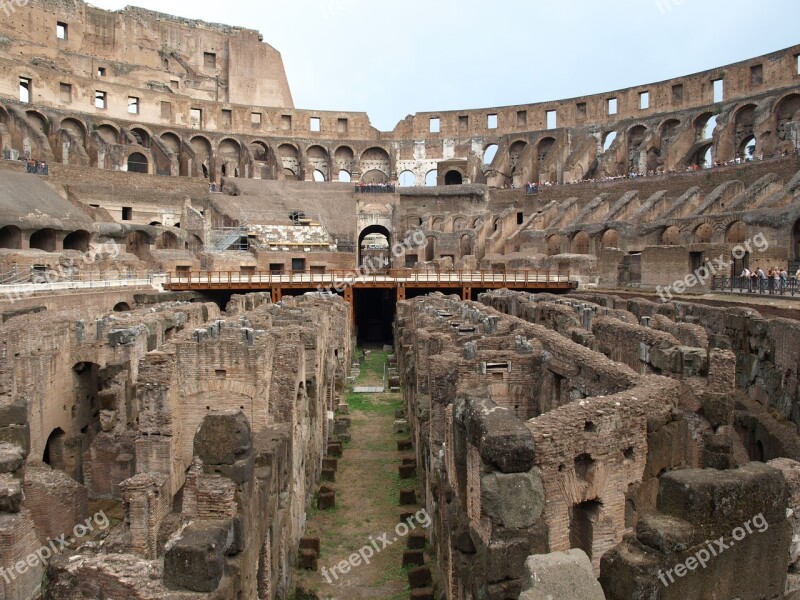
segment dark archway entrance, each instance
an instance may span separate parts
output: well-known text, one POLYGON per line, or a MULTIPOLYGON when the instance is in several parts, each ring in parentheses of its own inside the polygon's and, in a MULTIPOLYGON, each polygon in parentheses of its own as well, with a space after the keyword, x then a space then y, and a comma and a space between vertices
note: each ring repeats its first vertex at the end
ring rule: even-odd
POLYGON ((460 172, 454 170, 450 170, 445 175, 445 185, 461 185, 463 182, 463 178, 460 172))
POLYGON ((795 262, 800 262, 800 218, 795 223, 793 230, 792 238, 793 258, 795 262))
POLYGON ((360 267, 365 267, 367 274, 384 271, 392 267, 391 244, 391 234, 384 226, 378 225, 372 225, 367 227, 360 233, 358 243, 359 252, 358 263, 360 267))
POLYGON ((142 153, 132 153, 128 158, 128 172, 147 174, 149 171, 149 164, 147 159, 142 153))
POLYGON ((21 242, 22 238, 20 229, 14 226, 9 225, 0 229, 0 248, 9 249, 21 249, 21 242))
POLYGON ((354 310, 358 333, 358 340, 360 344, 391 344, 393 340, 393 327, 396 305, 396 290, 392 288, 370 289, 358 288, 353 290, 354 294, 354 310))

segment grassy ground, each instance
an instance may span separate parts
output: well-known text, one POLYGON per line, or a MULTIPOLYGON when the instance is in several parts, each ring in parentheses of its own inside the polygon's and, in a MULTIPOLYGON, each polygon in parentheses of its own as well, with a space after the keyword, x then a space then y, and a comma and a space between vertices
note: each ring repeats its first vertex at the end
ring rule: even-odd
MULTIPOLYGON (((417 487, 416 481, 399 480, 398 466, 405 454, 396 451, 396 440, 407 436, 394 434, 392 430, 396 410, 402 407, 401 393, 386 393, 380 394, 348 394, 347 399, 350 409, 352 441, 346 446, 333 486, 337 492, 337 505, 334 510, 320 511, 313 507, 309 514, 306 535, 319 537, 321 542, 320 570, 316 572, 296 570, 295 581, 305 589, 315 592, 320 600, 401 600, 409 597, 406 572, 401 566, 405 540, 401 539, 374 555, 369 565, 361 564, 335 579, 329 574, 330 583, 323 577, 322 568, 330 569, 363 547, 387 532, 393 539, 400 513, 412 510, 399 505, 399 490, 417 487)), ((384 367, 388 352, 373 351, 363 362, 357 385, 380 386, 383 379, 384 367)))

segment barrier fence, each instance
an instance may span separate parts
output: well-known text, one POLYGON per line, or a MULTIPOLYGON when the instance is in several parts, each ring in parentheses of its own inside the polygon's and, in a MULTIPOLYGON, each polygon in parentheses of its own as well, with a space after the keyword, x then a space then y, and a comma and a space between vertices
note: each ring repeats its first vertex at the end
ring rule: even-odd
POLYGON ((800 282, 797 278, 791 277, 782 282, 773 278, 764 279, 741 277, 714 277, 712 283, 712 291, 724 291, 745 294, 762 294, 784 296, 800 296, 800 282))

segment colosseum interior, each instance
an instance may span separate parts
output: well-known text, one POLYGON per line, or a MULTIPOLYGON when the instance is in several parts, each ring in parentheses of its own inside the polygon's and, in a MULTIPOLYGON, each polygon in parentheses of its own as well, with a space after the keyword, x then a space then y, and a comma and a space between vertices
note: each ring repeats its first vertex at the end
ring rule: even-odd
POLYGON ((416 113, 386 132, 375 129, 366 113, 296 110, 281 56, 256 30, 184 19, 133 7, 111 13, 76 0, 12 0, 0 26, 0 599, 433 600, 800 600, 800 128, 800 45, 681 78, 585 97, 490 109, 416 113))

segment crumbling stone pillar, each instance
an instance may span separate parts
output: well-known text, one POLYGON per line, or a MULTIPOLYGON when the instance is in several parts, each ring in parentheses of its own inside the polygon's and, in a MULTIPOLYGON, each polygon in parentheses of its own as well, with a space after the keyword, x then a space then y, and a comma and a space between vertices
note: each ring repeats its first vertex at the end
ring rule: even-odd
POLYGON ((171 510, 171 499, 167 486, 168 477, 160 473, 141 473, 125 481, 121 484, 126 511, 126 518, 131 534, 133 552, 144 558, 153 559, 157 558, 157 538, 159 529, 164 519, 171 510))

